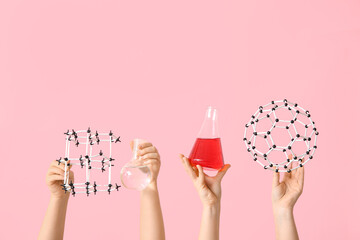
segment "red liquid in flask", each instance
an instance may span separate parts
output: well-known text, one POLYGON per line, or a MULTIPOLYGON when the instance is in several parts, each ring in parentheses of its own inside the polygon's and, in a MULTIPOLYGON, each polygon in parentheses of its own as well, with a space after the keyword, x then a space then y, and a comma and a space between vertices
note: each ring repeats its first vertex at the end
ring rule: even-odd
POLYGON ((210 139, 202 138, 197 138, 189 157, 190 163, 194 166, 198 165, 202 166, 205 170, 220 170, 223 166, 224 165, 223 156, 220 138, 208 138, 210 139))

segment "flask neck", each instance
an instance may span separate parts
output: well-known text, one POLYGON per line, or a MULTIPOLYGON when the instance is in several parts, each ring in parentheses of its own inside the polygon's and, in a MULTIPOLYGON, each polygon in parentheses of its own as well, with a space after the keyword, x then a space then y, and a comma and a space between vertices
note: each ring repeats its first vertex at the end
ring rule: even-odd
POLYGON ((216 108, 210 106, 207 110, 199 133, 198 136, 198 138, 218 138, 220 137, 218 127, 218 113, 216 108))

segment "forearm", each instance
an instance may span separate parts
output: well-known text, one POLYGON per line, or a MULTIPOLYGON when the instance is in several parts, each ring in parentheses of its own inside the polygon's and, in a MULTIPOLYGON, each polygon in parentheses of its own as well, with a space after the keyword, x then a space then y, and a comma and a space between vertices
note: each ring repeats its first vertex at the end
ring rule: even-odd
POLYGON ((145 189, 141 193, 140 219, 140 240, 165 240, 165 234, 163 218, 161 208, 159 196, 157 187, 156 183, 152 183, 145 189))
POLYGON ((217 204, 209 206, 204 206, 203 208, 202 217, 199 236, 199 240, 218 240, 219 238, 219 234, 220 214, 220 203, 217 204))
POLYGON ((64 230, 66 213, 68 201, 68 198, 60 199, 55 198, 51 197, 50 200, 40 231, 38 238, 38 240, 58 240, 63 239, 64 230))
POLYGON ((293 209, 278 209, 274 208, 274 218, 275 222, 276 238, 278 240, 298 240, 299 238, 297 231, 293 213, 293 209))

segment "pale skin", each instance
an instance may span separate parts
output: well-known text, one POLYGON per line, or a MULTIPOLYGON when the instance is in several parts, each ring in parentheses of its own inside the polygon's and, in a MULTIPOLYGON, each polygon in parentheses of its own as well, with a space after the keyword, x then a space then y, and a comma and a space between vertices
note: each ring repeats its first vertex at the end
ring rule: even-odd
MULTIPOLYGON (((141 191, 140 220, 140 240, 165 240, 165 234, 164 225, 157 185, 157 179, 159 172, 161 163, 160 160, 160 156, 157 149, 149 142, 144 142, 140 144, 139 143, 137 155, 139 160, 144 165, 148 166, 150 170, 151 174, 151 179, 149 185, 145 189, 141 191)), ((131 148, 133 148, 133 142, 131 142, 131 148)))
MULTIPOLYGON (((299 238, 295 223, 293 212, 294 207, 296 202, 302 193, 304 184, 304 167, 300 167, 288 173, 284 173, 282 180, 280 182, 280 173, 274 172, 273 178, 272 189, 272 202, 274 218, 275 222, 276 238, 278 240, 298 240, 299 238)), ((289 167, 292 168, 292 162, 289 167)), ((290 160, 293 156, 289 156, 290 160)))
POLYGON ((219 240, 220 211, 221 195, 221 182, 223 178, 230 166, 229 164, 224 165, 224 167, 218 172, 216 176, 212 177, 205 174, 201 166, 197 165, 196 167, 192 166, 191 165, 188 158, 181 154, 180 155, 181 161, 187 173, 190 177, 193 182, 194 186, 197 191, 201 201, 203 205, 202 217, 199 235, 199 240, 219 240))
MULTIPOLYGON (((66 213, 69 196, 69 192, 65 194, 64 189, 63 191, 61 184, 64 182, 65 166, 62 162, 60 165, 57 161, 53 161, 50 166, 46 175, 46 183, 49 189, 51 194, 50 199, 46 213, 38 236, 38 240, 59 240, 63 239, 64 230, 66 213)), ((74 175, 72 171, 68 167, 70 181, 74 182, 74 175)))

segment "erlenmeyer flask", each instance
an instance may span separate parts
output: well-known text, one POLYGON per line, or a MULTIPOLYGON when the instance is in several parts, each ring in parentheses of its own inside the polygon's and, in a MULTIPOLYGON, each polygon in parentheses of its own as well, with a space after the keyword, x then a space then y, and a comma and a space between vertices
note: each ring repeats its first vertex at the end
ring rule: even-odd
POLYGON ((139 160, 137 156, 138 145, 142 142, 144 142, 140 139, 134 139, 133 142, 133 154, 132 158, 121 170, 121 179, 122 183, 125 187, 129 189, 133 189, 141 191, 141 190, 145 189, 150 182, 151 178, 151 172, 148 166, 144 166, 139 160))
POLYGON ((220 170, 224 165, 223 156, 220 138, 218 131, 218 121, 217 110, 211 106, 207 109, 204 121, 195 143, 189 157, 190 162, 193 166, 198 165, 202 166, 204 170, 210 171, 211 172, 220 170))

